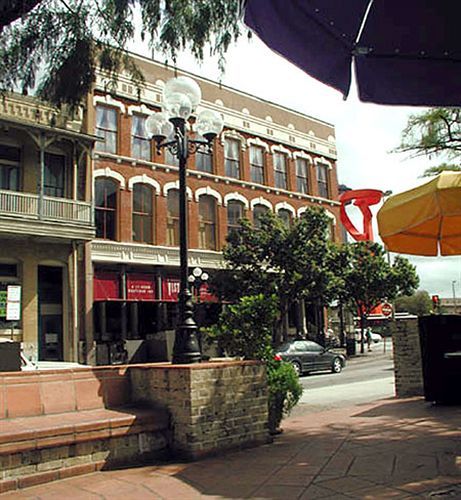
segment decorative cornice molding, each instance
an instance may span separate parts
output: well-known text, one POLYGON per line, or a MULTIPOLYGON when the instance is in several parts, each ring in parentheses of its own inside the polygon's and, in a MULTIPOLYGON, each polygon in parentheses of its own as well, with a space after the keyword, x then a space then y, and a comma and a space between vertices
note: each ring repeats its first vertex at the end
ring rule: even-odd
MULTIPOLYGON (((177 181, 167 182, 163 187, 163 192, 164 196, 167 196, 169 191, 172 189, 178 189, 179 191, 179 180, 175 180, 177 181)), ((190 187, 186 186, 186 190, 189 201, 193 199, 193 193, 190 187)))
POLYGON ((128 189, 132 191, 134 184, 142 183, 143 184, 147 184, 153 187, 157 196, 158 195, 160 194, 161 190, 160 184, 155 180, 145 174, 140 175, 131 177, 128 181, 128 189))
POLYGON ((248 199, 240 193, 236 192, 231 192, 233 193, 229 193, 224 196, 224 206, 227 207, 230 200, 231 201, 238 201, 244 204, 246 210, 248 210, 250 205, 248 199))
POLYGON ((276 214, 279 210, 283 209, 287 210, 291 212, 293 216, 296 216, 296 211, 294 207, 288 203, 284 201, 285 202, 280 202, 275 205, 275 210, 276 214))
POLYGON ((204 187, 202 187, 197 189, 195 192, 195 201, 199 203, 199 200, 200 196, 207 195, 214 197, 218 202, 219 205, 222 205, 222 195, 218 192, 212 188, 208 186, 204 187))
POLYGON ((256 205, 261 205, 265 206, 271 210, 272 211, 273 211, 273 207, 272 203, 268 200, 262 197, 258 197, 251 200, 250 203, 251 210, 253 210, 256 205))
POLYGON ((119 108, 122 113, 126 113, 126 107, 124 103, 118 100, 107 94, 104 96, 97 95, 93 97, 93 105, 101 104, 105 105, 119 108))

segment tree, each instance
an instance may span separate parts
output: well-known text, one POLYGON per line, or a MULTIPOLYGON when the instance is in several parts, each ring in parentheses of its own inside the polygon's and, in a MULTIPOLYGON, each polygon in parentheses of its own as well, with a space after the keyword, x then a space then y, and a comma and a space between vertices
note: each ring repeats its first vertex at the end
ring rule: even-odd
POLYGON ((402 133, 402 138, 400 146, 393 151, 409 153, 411 157, 423 156, 432 157, 445 157, 450 163, 445 162, 437 166, 432 166, 424 171, 423 176, 430 176, 437 175, 443 171, 460 171, 461 169, 459 162, 461 155, 461 108, 433 108, 418 114, 414 114, 409 117, 406 127, 402 133))
POLYGON ((117 75, 125 70, 139 89, 143 76, 125 50, 128 42, 133 39, 138 30, 150 47, 174 62, 178 53, 188 48, 199 61, 203 60, 205 48, 209 48, 211 54, 219 55, 220 67, 224 68, 224 56, 231 42, 240 36, 242 28, 239 18, 240 2, 233 0, 14 0, 2 3, 0 15, 0 90, 21 89, 24 93, 35 87, 39 96, 57 105, 64 103, 77 105, 91 88, 98 67, 108 75, 112 86, 116 83, 117 75))
POLYGON ((412 295, 405 295, 397 298, 394 303, 396 312, 407 312, 419 316, 423 315, 428 314, 432 311, 433 307, 432 301, 430 296, 428 292, 424 290, 420 290, 412 295))
POLYGON ((335 279, 331 269, 332 246, 328 234, 329 219, 322 208, 309 207, 300 219, 296 220, 289 226, 284 223, 281 218, 269 213, 260 218, 260 228, 254 228, 248 220, 242 221, 239 229, 229 233, 228 243, 223 252, 224 259, 226 263, 226 270, 215 276, 212 286, 222 299, 235 302, 243 295, 255 295, 261 293, 267 296, 274 295, 277 299, 279 314, 275 329, 275 342, 279 343, 287 335, 285 320, 290 304, 298 300, 306 299, 323 303, 328 300, 335 279))
POLYGON ((392 301, 398 296, 412 294, 419 284, 419 278, 416 273, 415 267, 406 259, 400 256, 396 256, 392 265, 387 262, 384 249, 379 243, 368 242, 358 242, 342 246, 340 250, 344 264, 341 271, 341 279, 344 285, 340 292, 342 300, 348 303, 360 317, 361 335, 361 352, 364 353, 364 332, 367 317, 376 306, 385 301, 392 301))

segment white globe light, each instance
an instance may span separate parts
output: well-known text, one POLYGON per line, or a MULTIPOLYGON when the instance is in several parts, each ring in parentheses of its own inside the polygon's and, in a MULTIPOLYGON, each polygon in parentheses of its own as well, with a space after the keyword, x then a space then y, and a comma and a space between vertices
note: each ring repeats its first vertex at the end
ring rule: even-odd
POLYGON ((162 112, 158 112, 152 114, 147 118, 145 126, 146 131, 149 137, 153 137, 154 139, 161 140, 169 136, 173 133, 173 125, 169 122, 167 113, 162 112))
POLYGON ((195 277, 199 277, 202 273, 202 269, 200 267, 196 267, 195 269, 194 267, 193 274, 195 277))
POLYGON ((223 120, 220 114, 212 110, 205 110, 200 113, 197 118, 196 127, 197 132, 201 135, 210 140, 220 134, 223 128, 223 120))
MULTIPOLYGON (((169 107, 167 103, 170 101, 175 94, 181 94, 189 99, 191 106, 191 111, 189 114, 195 110, 201 100, 201 91, 199 85, 191 78, 185 76, 181 76, 168 80, 166 83, 163 92, 163 100, 167 108, 169 107)), ((179 98, 175 97, 173 98, 175 101, 179 98)))
POLYGON ((204 281, 207 281, 209 277, 208 273, 205 273, 205 272, 201 275, 201 279, 204 281))
POLYGON ((188 96, 177 92, 178 93, 173 93, 168 96, 168 99, 165 99, 163 105, 170 118, 181 118, 187 120, 191 114, 192 110, 192 105, 190 100, 188 96))

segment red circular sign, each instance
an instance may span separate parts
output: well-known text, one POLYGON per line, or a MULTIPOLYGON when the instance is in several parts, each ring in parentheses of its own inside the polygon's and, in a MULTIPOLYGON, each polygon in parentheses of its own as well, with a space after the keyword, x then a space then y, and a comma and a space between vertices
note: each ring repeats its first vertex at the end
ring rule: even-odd
POLYGON ((393 311, 392 305, 388 303, 384 303, 381 307, 381 311, 384 316, 390 316, 392 313, 392 309, 393 311))

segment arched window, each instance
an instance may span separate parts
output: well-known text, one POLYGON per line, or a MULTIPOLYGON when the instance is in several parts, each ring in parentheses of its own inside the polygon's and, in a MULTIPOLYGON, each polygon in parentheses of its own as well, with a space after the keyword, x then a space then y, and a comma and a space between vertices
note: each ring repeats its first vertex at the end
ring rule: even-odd
POLYGON ((110 178, 101 177, 95 179, 95 208, 96 230, 96 237, 111 240, 116 240, 117 214, 117 204, 118 184, 110 178))
POLYGON ((283 208, 277 212, 277 214, 282 220, 287 227, 291 227, 293 220, 291 211, 283 208))
POLYGON ((175 189, 169 189, 167 196, 167 244, 170 246, 179 246, 179 190, 175 189))
POLYGON ((229 200, 227 207, 227 230, 229 235, 233 230, 237 230, 240 226, 240 222, 244 217, 244 205, 242 202, 235 200, 229 200))
POLYGON ((217 241, 216 232, 217 226, 216 221, 217 217, 216 200, 214 197, 208 195, 204 195, 199 198, 199 248, 203 249, 216 250, 217 246, 217 241))
POLYGON ((253 224, 255 228, 259 228, 260 226, 260 220, 261 216, 269 211, 269 208, 264 205, 258 204, 254 206, 253 211, 253 224))
POLYGON ((137 183, 133 185, 133 206, 132 215, 133 219, 132 223, 133 227, 133 241, 152 244, 154 242, 153 233, 153 218, 154 196, 153 187, 147 184, 137 183))

